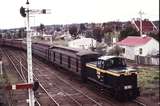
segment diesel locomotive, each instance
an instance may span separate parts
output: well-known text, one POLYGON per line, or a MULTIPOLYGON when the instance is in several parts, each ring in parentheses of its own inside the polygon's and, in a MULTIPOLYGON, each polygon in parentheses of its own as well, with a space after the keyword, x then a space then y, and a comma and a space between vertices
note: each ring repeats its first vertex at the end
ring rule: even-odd
MULTIPOLYGON (((137 85, 137 72, 136 70, 132 68, 127 66, 126 63, 125 58, 118 56, 104 56, 98 57, 101 56, 97 53, 92 51, 76 49, 68 47, 66 47, 58 45, 51 45, 39 43, 32 43, 32 53, 40 58, 49 62, 52 64, 59 66, 65 69, 78 75, 82 80, 86 82, 88 80, 92 81, 96 83, 100 86, 101 86, 112 94, 115 98, 119 100, 134 99, 138 97, 140 95, 139 88, 137 85)), ((12 47, 26 51, 26 44, 24 41, 20 40, 16 40, 0 39, 0 44, 4 46, 12 47)))
POLYGON ((87 75, 88 79, 89 79, 100 84, 102 86, 103 86, 110 91, 110 92, 116 99, 121 100, 122 98, 125 99, 135 99, 138 95, 139 97, 139 88, 137 85, 137 71, 134 69, 130 67, 127 67, 126 63, 124 58, 119 56, 100 56, 97 61, 91 62, 86 64, 87 75))

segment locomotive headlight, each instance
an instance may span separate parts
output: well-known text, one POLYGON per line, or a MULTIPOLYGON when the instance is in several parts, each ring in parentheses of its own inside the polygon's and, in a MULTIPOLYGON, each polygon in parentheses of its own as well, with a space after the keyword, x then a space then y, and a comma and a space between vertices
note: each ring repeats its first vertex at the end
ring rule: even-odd
POLYGON ((125 90, 132 89, 132 85, 128 85, 124 86, 124 88, 125 90))

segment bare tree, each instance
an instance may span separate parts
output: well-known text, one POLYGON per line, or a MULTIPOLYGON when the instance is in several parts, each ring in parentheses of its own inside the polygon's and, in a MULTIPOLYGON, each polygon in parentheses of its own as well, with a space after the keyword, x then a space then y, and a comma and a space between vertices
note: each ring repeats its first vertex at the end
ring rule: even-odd
POLYGON ((117 45, 113 47, 108 53, 108 55, 113 55, 120 56, 122 53, 123 52, 121 47, 117 45))
POLYGON ((77 34, 78 30, 76 26, 74 25, 73 25, 69 27, 69 33, 71 34, 72 38, 76 39, 78 36, 77 37, 78 33, 77 34))

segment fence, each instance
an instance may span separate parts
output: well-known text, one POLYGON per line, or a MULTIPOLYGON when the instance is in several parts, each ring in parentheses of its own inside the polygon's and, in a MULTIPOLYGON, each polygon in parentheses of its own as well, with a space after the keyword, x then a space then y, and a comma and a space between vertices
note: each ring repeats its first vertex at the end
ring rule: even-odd
POLYGON ((135 58, 135 60, 137 64, 150 65, 159 65, 159 56, 154 57, 156 56, 152 57, 154 56, 140 56, 136 55, 135 58))

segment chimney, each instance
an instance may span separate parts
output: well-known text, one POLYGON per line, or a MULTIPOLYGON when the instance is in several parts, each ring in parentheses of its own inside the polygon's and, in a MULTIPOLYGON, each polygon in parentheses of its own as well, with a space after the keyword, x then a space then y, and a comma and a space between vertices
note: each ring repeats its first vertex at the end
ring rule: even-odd
POLYGON ((141 34, 143 35, 140 37, 144 38, 148 36, 146 34, 141 34))

